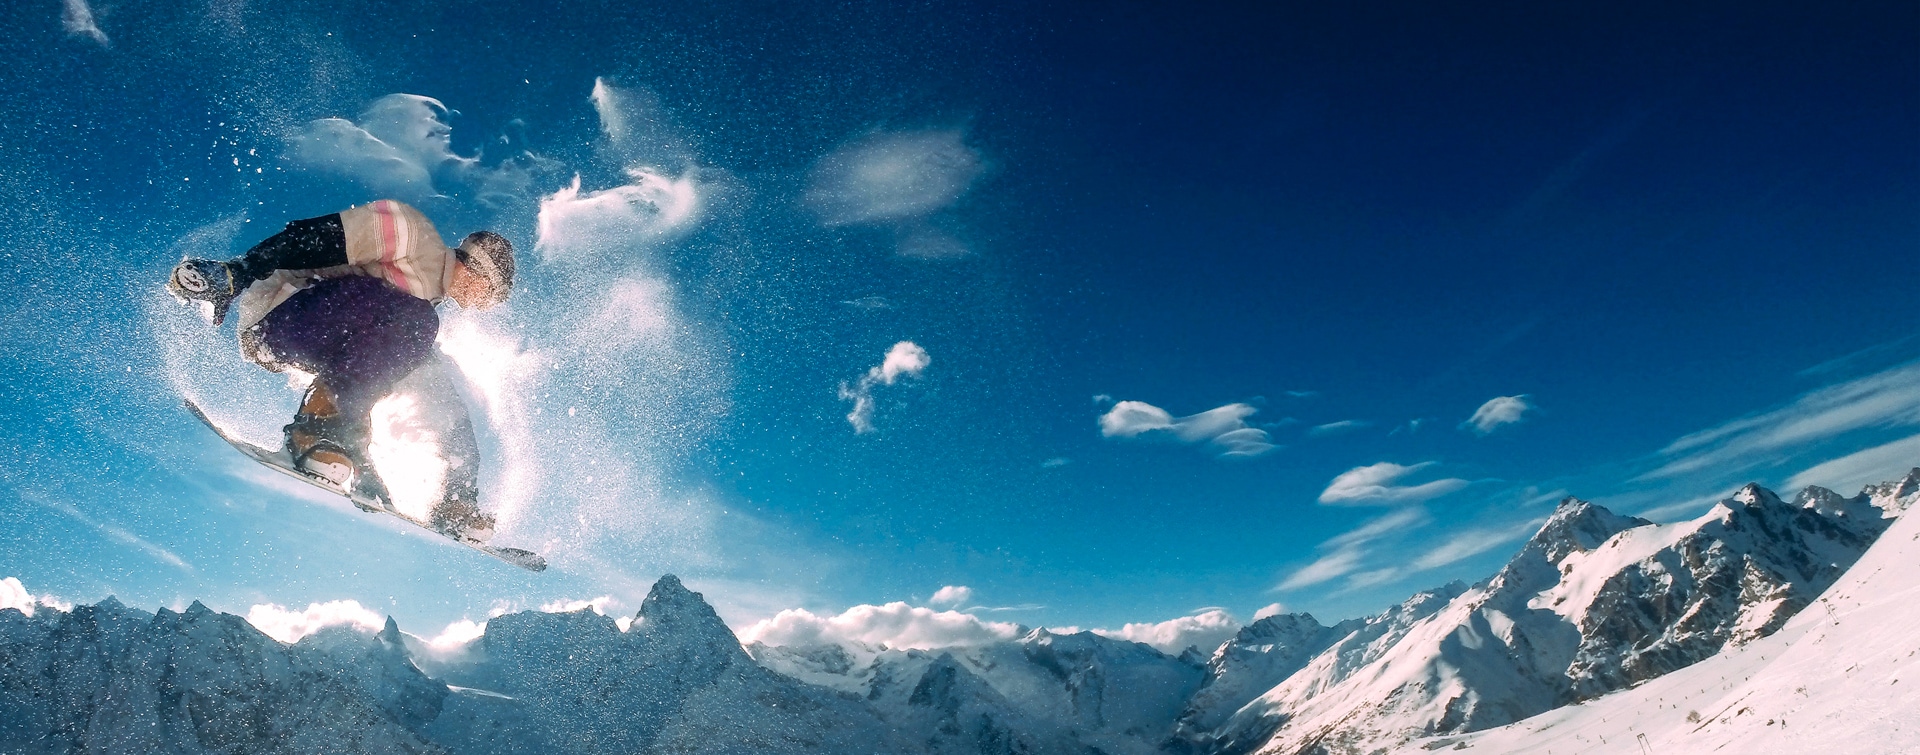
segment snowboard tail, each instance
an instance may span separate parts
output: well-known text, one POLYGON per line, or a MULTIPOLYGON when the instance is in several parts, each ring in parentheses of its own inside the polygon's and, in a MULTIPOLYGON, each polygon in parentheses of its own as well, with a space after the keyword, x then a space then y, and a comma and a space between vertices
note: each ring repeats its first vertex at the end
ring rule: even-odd
POLYGON ((536 572, 543 571, 547 566, 546 560, 539 554, 519 548, 491 546, 466 540, 439 532, 412 518, 403 515, 384 497, 345 487, 323 477, 304 471, 297 467, 284 449, 267 449, 230 435, 215 424, 196 403, 188 399, 184 405, 197 418, 225 442, 256 462, 325 491, 344 497, 363 511, 389 514, 409 523, 432 531, 460 544, 519 567, 536 572))

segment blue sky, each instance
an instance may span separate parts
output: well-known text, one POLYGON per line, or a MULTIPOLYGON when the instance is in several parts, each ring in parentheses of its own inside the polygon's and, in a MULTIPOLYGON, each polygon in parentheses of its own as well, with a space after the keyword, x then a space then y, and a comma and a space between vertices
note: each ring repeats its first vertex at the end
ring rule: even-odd
POLYGON ((1911 5, 1865 3, 1842 9, 1707 5, 1247 7, 825 4, 510 4, 456 11, 425 3, 214 3, 165 8, 73 0, 10 6, 0 109, 1 276, 0 429, 16 456, 0 469, 0 574, 62 599, 172 606, 196 598, 225 610, 349 599, 424 630, 498 610, 605 596, 609 612, 630 613, 660 573, 679 573, 740 628, 789 608, 826 618, 863 604, 967 609, 982 622, 1115 628, 1218 608, 1243 623, 1274 602, 1331 621, 1376 610, 1420 588, 1486 576, 1566 493, 1663 520, 1691 516, 1740 482, 1856 488, 1920 464, 1920 321, 1901 293, 1920 267, 1920 62, 1911 5), (503 513, 499 541, 547 551, 555 568, 527 575, 279 481, 217 444, 178 404, 192 396, 231 426, 271 439, 296 396, 161 294, 163 272, 182 255, 232 256, 287 222, 389 195, 421 206, 449 239, 493 227, 521 248, 521 287, 506 308, 477 316, 447 310, 442 336, 486 419, 486 503, 503 513))

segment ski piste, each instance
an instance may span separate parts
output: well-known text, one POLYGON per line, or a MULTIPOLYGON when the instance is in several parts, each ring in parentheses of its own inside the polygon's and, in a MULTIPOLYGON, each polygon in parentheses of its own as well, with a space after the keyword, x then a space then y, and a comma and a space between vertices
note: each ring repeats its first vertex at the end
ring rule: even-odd
POLYGON ((268 449, 231 436, 212 421, 201 408, 191 400, 184 400, 185 406, 191 413, 230 446, 263 465, 321 489, 346 498, 363 511, 389 514, 401 520, 439 534, 455 542, 533 572, 545 571, 547 564, 545 558, 539 554, 519 548, 488 546, 445 535, 428 527, 422 523, 399 513, 385 500, 356 493, 342 488, 325 479, 312 475, 297 468, 284 450, 268 449))

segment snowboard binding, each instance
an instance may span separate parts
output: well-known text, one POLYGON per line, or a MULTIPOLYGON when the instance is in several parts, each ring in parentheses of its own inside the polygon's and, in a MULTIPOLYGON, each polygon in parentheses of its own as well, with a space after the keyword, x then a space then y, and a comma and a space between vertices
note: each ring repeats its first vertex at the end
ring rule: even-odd
POLYGON ((360 499, 367 499, 387 503, 389 499, 386 491, 364 454, 367 438, 366 427, 341 414, 334 393, 317 377, 307 391, 294 421, 283 428, 286 451, 295 468, 350 495, 358 507, 370 511, 376 510, 360 499))

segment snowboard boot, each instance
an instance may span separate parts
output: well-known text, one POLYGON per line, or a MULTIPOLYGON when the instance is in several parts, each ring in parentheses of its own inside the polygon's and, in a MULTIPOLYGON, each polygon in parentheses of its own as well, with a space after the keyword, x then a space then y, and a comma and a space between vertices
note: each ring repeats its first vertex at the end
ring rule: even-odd
POLYGON ((294 422, 283 427, 287 452, 295 467, 307 473, 326 480, 346 491, 379 495, 379 500, 384 500, 384 489, 378 483, 364 457, 366 430, 342 415, 333 392, 317 377, 308 390, 294 422))
POLYGON ((468 490, 452 494, 431 512, 429 525, 435 530, 448 537, 470 543, 483 545, 492 537, 495 521, 493 517, 480 511, 477 502, 477 491, 468 490))

